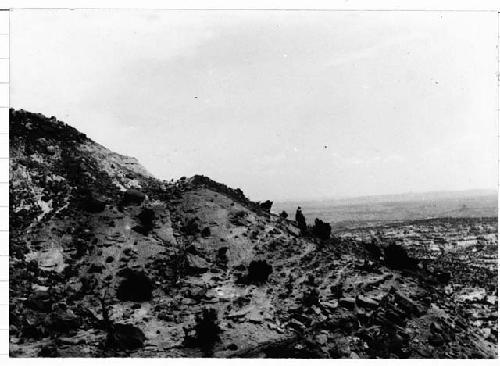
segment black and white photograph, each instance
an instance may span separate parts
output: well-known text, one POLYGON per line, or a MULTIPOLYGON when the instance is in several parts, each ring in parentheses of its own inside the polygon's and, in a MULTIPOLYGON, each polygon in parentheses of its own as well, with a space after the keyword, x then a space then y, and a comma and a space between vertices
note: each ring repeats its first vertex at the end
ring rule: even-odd
POLYGON ((367 359, 498 359, 498 73, 499 15, 497 11, 395 11, 296 9, 47 9, 19 8, 10 10, 9 207, 9 358, 186 358, 367 359))

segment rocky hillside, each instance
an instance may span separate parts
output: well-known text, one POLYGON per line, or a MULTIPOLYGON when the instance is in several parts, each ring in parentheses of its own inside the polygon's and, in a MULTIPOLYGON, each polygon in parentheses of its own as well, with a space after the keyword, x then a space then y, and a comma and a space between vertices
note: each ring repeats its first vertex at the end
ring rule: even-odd
POLYGON ((297 227, 294 221, 269 213, 269 205, 249 201, 241 191, 199 176, 170 183, 155 179, 134 159, 111 152, 55 118, 11 109, 10 116, 10 352, 12 357, 125 357, 287 357, 340 358, 497 357, 496 345, 478 337, 467 317, 445 297, 443 278, 428 275, 397 249, 334 239, 319 239, 297 227))

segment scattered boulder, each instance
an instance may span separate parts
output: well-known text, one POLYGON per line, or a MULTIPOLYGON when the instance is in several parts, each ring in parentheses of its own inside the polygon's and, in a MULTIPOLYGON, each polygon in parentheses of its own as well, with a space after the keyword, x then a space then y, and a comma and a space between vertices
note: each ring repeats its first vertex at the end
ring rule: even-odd
POLYGON ((210 236, 211 232, 210 233, 210 229, 209 227, 205 227, 201 232, 201 236, 204 238, 206 238, 210 236))
POLYGON ((69 332, 80 327, 80 318, 72 312, 68 311, 59 310, 54 312, 51 314, 50 325, 51 330, 64 334, 69 332))
POLYGON ((373 309, 378 307, 379 306, 379 302, 369 297, 366 297, 361 295, 359 296, 358 296, 356 300, 357 304, 366 308, 370 308, 373 309))
POLYGON ((42 312, 50 312, 52 309, 52 302, 47 292, 35 292, 29 296, 25 304, 29 308, 42 312))
POLYGON ((441 334, 432 333, 429 337, 428 340, 429 344, 430 344, 435 347, 439 347, 443 345, 446 342, 441 334))
POLYGON ((337 283, 337 284, 331 286, 330 289, 331 294, 336 298, 339 299, 343 296, 343 287, 341 283, 337 283))
POLYGON ((450 272, 438 272, 436 275, 436 279, 442 284, 447 284, 450 282, 452 275, 450 272))
POLYGON ((140 204, 145 200, 146 196, 145 194, 138 190, 134 189, 127 189, 129 190, 125 191, 123 199, 123 203, 126 205, 135 205, 140 204))
POLYGON ((340 299, 339 300, 339 305, 345 308, 352 310, 354 309, 356 302, 355 298, 349 297, 345 297, 340 299))
POLYGON ((50 155, 54 155, 55 154, 57 150, 55 146, 51 145, 47 145, 49 146, 46 146, 46 153, 50 155))
POLYGON ((60 357, 60 355, 58 349, 53 345, 46 345, 42 346, 38 354, 38 357, 47 358, 53 358, 60 357))
POLYGON ((142 330, 130 324, 114 323, 108 337, 108 345, 113 348, 116 348, 124 350, 131 350, 141 348, 143 347, 146 338, 142 330))
POLYGON ((82 209, 90 213, 100 213, 104 211, 106 207, 106 201, 93 195, 88 196, 82 200, 81 205, 82 209))
POLYGON ((201 257, 195 254, 189 253, 187 253, 186 256, 187 266, 191 271, 198 272, 205 272, 209 269, 209 265, 207 261, 201 257))

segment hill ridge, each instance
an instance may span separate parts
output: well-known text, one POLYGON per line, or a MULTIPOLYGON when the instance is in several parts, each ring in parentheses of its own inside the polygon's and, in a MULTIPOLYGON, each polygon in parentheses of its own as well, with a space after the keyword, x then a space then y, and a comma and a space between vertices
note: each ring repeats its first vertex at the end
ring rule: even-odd
POLYGON ((56 119, 24 111, 10 110, 10 353, 11 357, 202 357, 311 357, 315 358, 394 357, 440 357, 446 353, 464 356, 495 357, 495 353, 476 335, 466 327, 452 329, 449 325, 467 321, 463 314, 451 313, 445 305, 444 288, 432 275, 415 267, 413 262, 392 246, 363 243, 335 238, 319 239, 310 228, 299 228, 296 222, 269 212, 271 202, 252 202, 242 192, 200 175, 170 183, 153 178, 140 164, 107 150, 73 128, 56 119), (387 262, 389 253, 400 267, 394 268, 387 262))

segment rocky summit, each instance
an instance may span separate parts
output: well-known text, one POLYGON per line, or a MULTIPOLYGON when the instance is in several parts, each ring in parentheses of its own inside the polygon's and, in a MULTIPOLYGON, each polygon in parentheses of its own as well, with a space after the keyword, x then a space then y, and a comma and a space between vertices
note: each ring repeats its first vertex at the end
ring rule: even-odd
MULTIPOLYGON (((478 332, 463 306, 447 293, 447 282, 421 265, 402 248, 382 242, 368 243, 331 235, 329 225, 317 220, 315 227, 307 227, 299 214, 299 222, 286 214, 276 215, 270 212, 271 202, 251 202, 240 189, 233 189, 203 176, 167 181, 155 179, 135 159, 114 153, 57 119, 21 110, 10 110, 10 357, 225 357, 317 358, 497 358, 496 334, 487 338, 478 332)), ((496 322, 497 313, 488 315, 496 322)))

